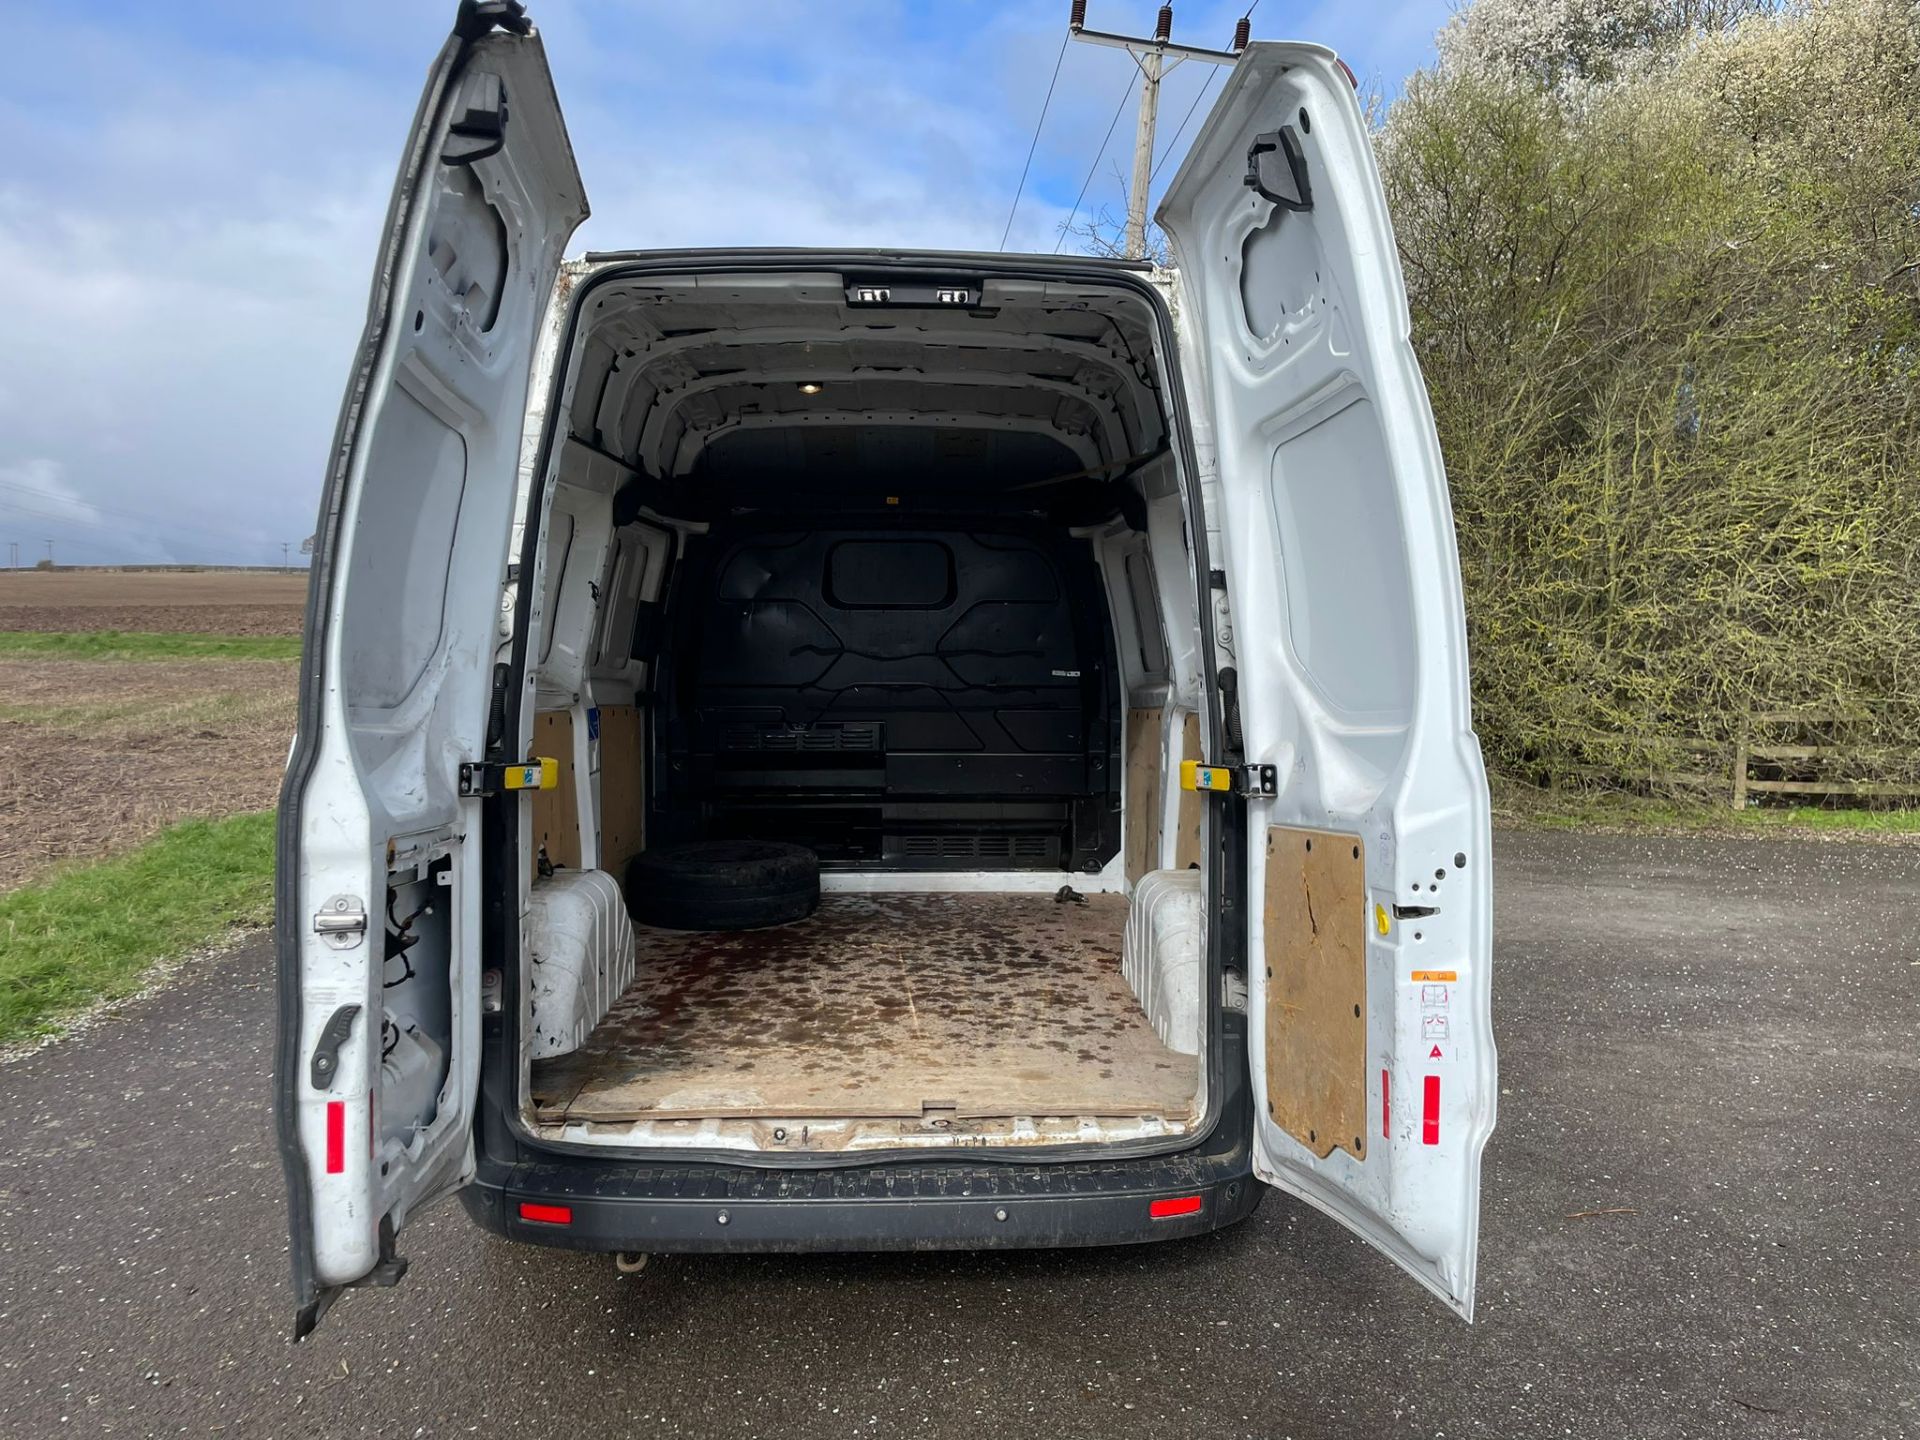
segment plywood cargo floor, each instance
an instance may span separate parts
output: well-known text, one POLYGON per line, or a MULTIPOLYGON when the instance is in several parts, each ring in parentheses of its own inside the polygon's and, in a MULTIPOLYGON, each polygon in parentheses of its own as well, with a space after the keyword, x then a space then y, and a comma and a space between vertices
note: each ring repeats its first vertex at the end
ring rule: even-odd
POLYGON ((1197 1060, 1170 1050, 1159 1041, 1120 972, 1126 899, 1091 895, 1084 904, 1058 903, 1051 894, 826 896, 815 916, 793 925, 728 935, 638 929, 637 979, 580 1051, 533 1065, 533 1093, 542 1121, 628 1121, 675 1117, 918 1117, 929 1110, 952 1110, 957 1117, 1153 1115, 1186 1120, 1197 1088, 1197 1060))

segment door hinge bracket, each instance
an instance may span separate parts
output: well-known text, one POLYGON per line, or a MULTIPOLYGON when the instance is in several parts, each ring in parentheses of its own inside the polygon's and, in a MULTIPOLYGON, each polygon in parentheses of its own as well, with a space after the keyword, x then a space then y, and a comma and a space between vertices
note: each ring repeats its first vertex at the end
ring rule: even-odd
POLYGON ((461 0, 453 32, 463 40, 476 41, 497 28, 522 36, 531 33, 531 23, 527 18, 525 0, 461 0))
POLYGON ((396 1230, 390 1213, 382 1217, 378 1231, 379 1258, 367 1274, 349 1283, 354 1287, 392 1288, 400 1283, 409 1268, 409 1261, 396 1253, 396 1230))
POLYGON ((1272 764, 1255 764, 1236 766, 1220 765, 1184 759, 1181 764, 1180 781, 1182 789, 1197 791, 1238 794, 1244 796, 1271 797, 1278 794, 1277 767, 1272 764))
POLYGON ((335 949, 353 949, 361 943, 368 929, 368 916, 363 902, 357 896, 337 895, 327 900, 313 918, 313 931, 335 949))
POLYGON ((1298 132, 1290 125, 1254 137, 1247 154, 1247 171, 1243 183, 1274 204, 1293 211, 1310 211, 1313 207, 1312 192, 1304 150, 1298 132))
POLYGON ((497 154, 505 146, 508 117, 508 102, 503 82, 497 74, 476 73, 457 105, 440 158, 447 165, 469 165, 497 154))
POLYGON ((489 796, 503 790, 550 790, 558 787, 558 761, 550 757, 536 757, 523 762, 504 764, 485 762, 461 762, 458 774, 458 793, 463 798, 489 796))
POLYGON ((1245 975, 1237 971, 1223 971, 1221 1005, 1223 1010, 1231 1013, 1246 1014, 1248 1001, 1248 989, 1245 975))
POLYGON ((349 1036, 355 1019, 362 1007, 357 1003, 350 1003, 338 1007, 322 1029, 310 1061, 310 1082, 315 1089, 323 1091, 329 1090, 337 1077, 339 1067, 338 1052, 349 1036))

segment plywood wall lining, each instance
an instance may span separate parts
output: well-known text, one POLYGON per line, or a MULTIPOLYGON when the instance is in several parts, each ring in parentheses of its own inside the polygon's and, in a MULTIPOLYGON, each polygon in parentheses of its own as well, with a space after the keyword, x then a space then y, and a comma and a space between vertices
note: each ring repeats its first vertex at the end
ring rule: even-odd
POLYGON ((1138 882, 1146 873, 1160 868, 1164 799, 1164 746, 1161 709, 1133 708, 1127 712, 1124 830, 1125 876, 1130 885, 1138 882))
POLYGON ((1266 1081, 1271 1119, 1322 1159, 1338 1147, 1364 1159, 1367 1133, 1366 1040, 1366 935, 1368 902, 1363 843, 1354 835, 1272 826, 1266 832, 1264 923, 1266 1081))
MULTIPOLYGON (((1199 792, 1182 789, 1178 791, 1175 831, 1175 850, 1172 869, 1187 869, 1199 863, 1202 846, 1203 798, 1199 792)), ((1197 713, 1186 712, 1182 726, 1180 760, 1201 760, 1199 721, 1197 713)))
POLYGON ((623 878, 628 861, 644 848, 644 751, 643 714, 637 706, 600 706, 600 780, 601 868, 617 878, 623 878))
POLYGON ((527 868, 536 871, 540 849, 544 847, 553 866, 578 869, 581 863, 580 825, 572 712, 563 710, 539 712, 535 715, 532 756, 554 758, 559 764, 559 783, 555 789, 535 791, 531 795, 532 839, 527 868))

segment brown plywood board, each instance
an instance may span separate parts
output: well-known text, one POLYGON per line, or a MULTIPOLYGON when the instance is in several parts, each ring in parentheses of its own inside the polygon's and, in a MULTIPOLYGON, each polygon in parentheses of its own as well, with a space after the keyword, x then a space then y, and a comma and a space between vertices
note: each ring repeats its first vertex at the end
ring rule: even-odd
MULTIPOLYGON (((1201 837, 1204 799, 1199 792, 1182 788, 1177 803, 1173 868, 1183 870, 1198 864, 1201 853, 1201 837)), ((1182 723, 1180 759, 1198 761, 1203 759, 1200 748, 1199 720, 1196 713, 1187 712, 1182 723)))
POLYGON ((581 863, 580 828, 572 716, 570 711, 548 711, 535 714, 532 756, 558 760, 558 784, 555 789, 532 791, 531 805, 533 834, 529 869, 536 867, 539 851, 543 846, 554 867, 579 868, 581 863))
POLYGON ((644 760, 642 714, 637 706, 600 706, 600 776, 601 868, 618 879, 624 877, 627 862, 644 848, 644 760))
POLYGON ((1126 899, 1094 895, 1086 905, 1058 904, 1051 895, 827 895, 815 916, 791 925, 727 935, 637 929, 637 979, 580 1051, 533 1065, 533 1095, 542 1122, 618 1121, 683 1117, 919 1117, 929 1109, 952 1109, 958 1118, 1154 1115, 1189 1120, 1199 1081, 1196 1059, 1162 1045, 1121 975, 1126 899))
POLYGON ((1125 875, 1130 885, 1138 882, 1146 873, 1158 869, 1161 844, 1164 749, 1160 709, 1132 708, 1127 713, 1126 764, 1124 826, 1125 875))
POLYGON ((1315 1154, 1324 1158, 1338 1147, 1364 1159, 1367 1128, 1366 1049, 1366 932, 1368 903, 1363 845, 1354 835, 1272 826, 1266 832, 1264 919, 1266 1084, 1270 1118, 1315 1154))

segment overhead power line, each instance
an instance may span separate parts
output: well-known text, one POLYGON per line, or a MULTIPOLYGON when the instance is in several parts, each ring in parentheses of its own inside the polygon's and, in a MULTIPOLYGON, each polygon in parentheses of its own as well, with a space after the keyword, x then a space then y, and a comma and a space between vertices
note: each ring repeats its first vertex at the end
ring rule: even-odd
POLYGON ((1216 68, 1207 77, 1160 158, 1154 165, 1150 177, 1150 181, 1157 176, 1169 157, 1173 154, 1182 135, 1215 79, 1221 72, 1216 68))
POLYGON ((1091 164, 1067 221, 1063 224, 1053 252, 1059 253, 1101 160, 1104 156, 1120 117, 1128 101, 1133 95, 1133 79, 1129 75, 1102 142, 1091 164))
MULTIPOLYGON (((24 542, 28 547, 50 545, 56 537, 63 550, 78 549, 93 552, 105 557, 111 562, 154 563, 157 557, 154 550, 139 551, 129 546, 102 539, 92 533, 71 533, 61 522, 41 520, 30 524, 18 524, 20 534, 40 534, 41 538, 24 542), (54 538, 44 535, 47 528, 59 532, 54 538)), ((9 541, 9 555, 16 569, 22 558, 14 548, 22 542, 9 541)), ((173 554, 173 549, 162 544, 160 554, 173 554)), ((56 558, 48 554, 49 561, 56 558)))
POLYGON ((8 481, 0 481, 0 491, 15 493, 54 506, 82 506, 96 515, 39 512, 0 493, 0 506, 83 527, 113 530, 127 528, 108 523, 115 518, 149 529, 197 539, 215 539, 251 544, 253 539, 202 521, 189 514, 167 518, 94 501, 76 495, 62 494, 8 481))
POLYGON ((1135 261, 1146 257, 1149 200, 1161 88, 1166 76, 1184 62, 1197 61, 1217 66, 1235 64, 1250 39, 1250 11, 1236 23, 1229 50, 1216 50, 1172 41, 1173 4, 1160 4, 1152 36, 1135 36, 1090 30, 1085 27, 1085 0, 1074 0, 1069 32, 1073 39, 1126 50, 1139 70, 1141 86, 1131 177, 1128 187, 1124 250, 1126 257, 1135 261))
POLYGON ((1018 186, 1010 208, 999 249, 1004 252, 1031 167, 1037 146, 1059 75, 1071 32, 1063 35, 1041 111, 1035 127, 1018 186))

